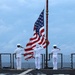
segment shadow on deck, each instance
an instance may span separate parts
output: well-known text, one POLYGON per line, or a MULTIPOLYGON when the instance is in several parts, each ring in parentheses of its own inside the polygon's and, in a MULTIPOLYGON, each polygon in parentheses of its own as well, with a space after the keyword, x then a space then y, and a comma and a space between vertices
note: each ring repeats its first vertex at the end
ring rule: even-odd
MULTIPOLYGON (((48 69, 44 69, 36 70, 34 69, 31 71, 24 75, 55 75, 57 74, 60 75, 58 74, 65 75, 67 74, 68 75, 75 75, 75 69, 60 69, 56 70, 48 69)), ((6 75, 7 75, 8 72, 10 74, 8 75, 16 74, 14 75, 19 74, 28 70, 28 69, 17 70, 15 69, 0 69, 0 74, 3 73, 5 74, 6 72, 6 75)))

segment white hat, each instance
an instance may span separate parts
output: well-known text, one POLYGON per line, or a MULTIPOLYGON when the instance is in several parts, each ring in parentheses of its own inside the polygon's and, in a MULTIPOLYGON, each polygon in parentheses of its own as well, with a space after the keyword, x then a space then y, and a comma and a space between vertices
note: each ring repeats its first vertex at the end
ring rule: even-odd
POLYGON ((20 44, 17 44, 17 46, 20 46, 20 44))
POLYGON ((53 47, 56 47, 58 45, 53 45, 53 47))

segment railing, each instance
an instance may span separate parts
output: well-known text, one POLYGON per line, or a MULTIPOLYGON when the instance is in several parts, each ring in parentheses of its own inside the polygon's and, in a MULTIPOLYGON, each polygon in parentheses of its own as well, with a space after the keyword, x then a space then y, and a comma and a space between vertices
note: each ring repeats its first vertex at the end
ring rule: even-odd
POLYGON ((0 53, 0 68, 2 68, 2 54, 4 56, 5 55, 9 56, 10 60, 10 67, 8 68, 12 68, 12 54, 10 53, 0 53))
POLYGON ((73 59, 75 55, 75 53, 72 53, 71 56, 71 68, 73 69, 74 62, 73 59))
MULTIPOLYGON (((60 63, 61 61, 60 65, 61 63, 61 66, 60 68, 63 68, 63 54, 62 53, 58 53, 59 56, 60 54, 61 59, 60 63)), ((45 67, 46 56, 47 55, 43 54, 44 62, 44 66, 42 67, 45 67)), ((46 61, 50 61, 52 57, 52 54, 49 54, 48 56, 48 60, 46 61)))
POLYGON ((1 60, 1 53, 0 56, 0 69, 2 67, 1 60))
MULTIPOLYGON (((13 68, 14 69, 15 68, 14 65, 15 60, 14 62, 15 59, 13 58, 15 58, 15 54, 7 53, 0 53, 0 69, 4 68, 2 66, 3 62, 2 64, 2 56, 7 55, 5 56, 9 56, 10 60, 9 62, 10 64, 9 68, 13 68)), ((41 54, 42 60, 41 59, 41 64, 42 68, 45 68, 46 56, 45 54, 41 54)), ((73 60, 75 53, 73 53, 69 56, 71 56, 69 63, 71 63, 71 69, 74 69, 73 64, 74 66, 74 61, 73 60)), ((57 54, 60 56, 60 65, 61 65, 60 67, 62 70, 63 66, 63 62, 64 64, 63 59, 63 54, 61 53, 57 54)), ((51 54, 48 54, 48 61, 51 61, 51 54)), ((8 59, 8 58, 7 57, 7 59, 8 59)))

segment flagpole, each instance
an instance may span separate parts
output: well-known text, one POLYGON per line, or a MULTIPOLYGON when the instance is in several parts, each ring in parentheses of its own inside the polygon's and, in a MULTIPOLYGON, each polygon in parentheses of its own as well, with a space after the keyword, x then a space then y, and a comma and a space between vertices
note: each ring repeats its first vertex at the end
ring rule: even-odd
POLYGON ((46 63, 45 68, 48 68, 48 0, 46 0, 46 63))

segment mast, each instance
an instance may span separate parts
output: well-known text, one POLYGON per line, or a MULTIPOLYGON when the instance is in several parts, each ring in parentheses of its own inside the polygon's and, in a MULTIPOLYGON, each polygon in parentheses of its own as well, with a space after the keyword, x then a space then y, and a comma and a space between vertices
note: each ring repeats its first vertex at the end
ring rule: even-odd
POLYGON ((48 68, 48 0, 46 0, 46 64, 45 68, 48 68))

